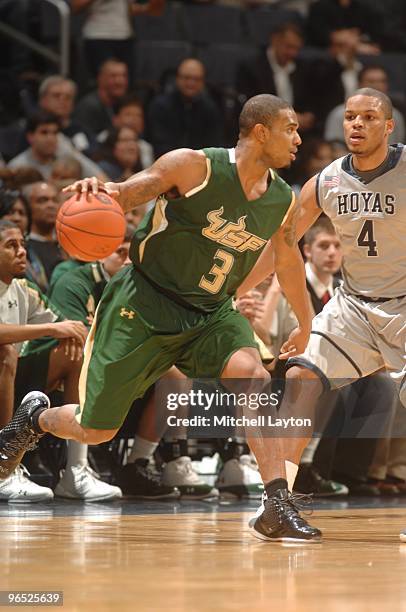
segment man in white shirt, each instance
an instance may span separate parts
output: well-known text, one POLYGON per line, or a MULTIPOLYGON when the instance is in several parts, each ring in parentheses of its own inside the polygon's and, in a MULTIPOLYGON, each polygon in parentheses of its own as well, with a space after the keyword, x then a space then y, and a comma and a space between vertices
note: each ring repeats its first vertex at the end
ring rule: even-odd
POLYGON ((38 170, 47 181, 51 176, 54 161, 59 158, 65 156, 70 155, 76 158, 81 165, 82 173, 83 177, 90 173, 101 178, 105 176, 99 167, 91 160, 77 150, 67 137, 60 132, 60 128, 59 119, 54 115, 43 110, 39 110, 30 117, 27 122, 26 131, 27 139, 30 146, 24 151, 15 157, 9 162, 8 166, 13 169, 23 167, 32 167, 38 170))

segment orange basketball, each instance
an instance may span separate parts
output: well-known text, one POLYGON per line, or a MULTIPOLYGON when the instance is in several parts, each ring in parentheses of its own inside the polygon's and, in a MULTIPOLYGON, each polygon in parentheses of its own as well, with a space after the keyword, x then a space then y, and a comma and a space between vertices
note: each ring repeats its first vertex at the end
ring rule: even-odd
POLYGON ((123 241, 126 227, 126 221, 121 206, 106 193, 99 193, 95 195, 89 193, 87 197, 83 194, 78 197, 77 193, 66 201, 59 210, 56 222, 56 231, 58 240, 63 249, 72 257, 84 261, 93 261, 104 258, 112 254, 123 241))

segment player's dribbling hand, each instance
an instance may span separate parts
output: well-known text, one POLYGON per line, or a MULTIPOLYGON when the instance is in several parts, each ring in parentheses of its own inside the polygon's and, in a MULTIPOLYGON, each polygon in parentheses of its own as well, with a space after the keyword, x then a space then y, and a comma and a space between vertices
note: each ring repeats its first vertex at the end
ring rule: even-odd
POLYGON ((307 345, 310 335, 310 331, 304 330, 300 327, 296 327, 291 333, 286 341, 281 347, 279 357, 279 359, 284 360, 289 358, 303 353, 307 345))
POLYGON ((95 177, 91 177, 89 178, 81 179, 65 187, 62 191, 64 193, 75 192, 79 195, 84 194, 86 195, 91 194, 96 195, 99 191, 106 193, 115 199, 119 196, 120 191, 117 183, 111 182, 104 182, 95 177))

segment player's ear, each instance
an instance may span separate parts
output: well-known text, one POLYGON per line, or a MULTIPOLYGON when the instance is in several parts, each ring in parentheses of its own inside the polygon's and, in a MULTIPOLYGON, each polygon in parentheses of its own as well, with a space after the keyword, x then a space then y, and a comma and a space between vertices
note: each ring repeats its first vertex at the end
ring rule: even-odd
POLYGON ((388 135, 392 133, 393 133, 395 126, 395 122, 393 118, 386 120, 386 124, 387 132, 388 135))
POLYGON ((303 244, 303 252, 307 260, 311 259, 310 258, 311 252, 310 247, 307 243, 303 244))
POLYGON ((266 141, 267 135, 267 130, 266 126, 260 123, 257 123, 253 128, 253 130, 252 130, 255 135, 257 140, 262 144, 266 141))

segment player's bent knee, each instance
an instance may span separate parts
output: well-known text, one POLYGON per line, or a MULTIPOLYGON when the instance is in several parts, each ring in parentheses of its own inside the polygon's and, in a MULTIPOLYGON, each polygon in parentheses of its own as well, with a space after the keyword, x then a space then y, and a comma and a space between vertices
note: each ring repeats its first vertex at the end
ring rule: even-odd
POLYGON ((119 429, 107 430, 93 429, 81 427, 81 434, 82 434, 80 442, 86 444, 95 445, 110 441, 114 437, 118 430, 119 429))
POLYGON ((10 344, 0 345, 0 364, 2 368, 8 370, 9 374, 15 376, 17 368, 18 358, 18 353, 14 346, 10 344))

